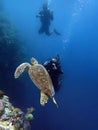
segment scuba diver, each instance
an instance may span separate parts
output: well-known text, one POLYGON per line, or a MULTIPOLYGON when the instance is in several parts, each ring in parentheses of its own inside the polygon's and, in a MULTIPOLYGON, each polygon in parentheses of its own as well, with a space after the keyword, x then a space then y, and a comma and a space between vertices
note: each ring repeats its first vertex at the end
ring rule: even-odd
POLYGON ((60 79, 60 75, 64 73, 63 72, 60 65, 60 58, 58 54, 56 57, 51 59, 51 60, 45 62, 43 65, 45 67, 49 74, 52 80, 55 91, 58 91, 60 88, 60 83, 61 83, 60 79))
POLYGON ((40 18, 41 26, 39 30, 39 34, 45 33, 46 35, 50 36, 53 32, 58 35, 62 35, 55 29, 54 29, 50 31, 49 32, 49 27, 51 23, 51 20, 52 22, 54 18, 53 17, 53 11, 50 10, 47 3, 45 4, 43 4, 42 10, 35 16, 40 18))

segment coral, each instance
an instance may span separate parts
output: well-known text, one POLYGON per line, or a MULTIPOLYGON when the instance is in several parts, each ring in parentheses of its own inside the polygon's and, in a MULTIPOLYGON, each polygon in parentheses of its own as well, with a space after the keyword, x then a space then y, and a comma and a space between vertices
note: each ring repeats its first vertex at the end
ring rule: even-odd
POLYGON ((13 112, 17 113, 21 111, 21 109, 19 108, 15 108, 14 107, 13 112))
POLYGON ((34 116, 33 118, 32 112, 35 110, 32 106, 31 108, 27 108, 27 113, 25 114, 25 118, 29 121, 33 120, 34 116))
POLYGON ((4 109, 5 106, 3 101, 4 100, 0 99, 0 115, 4 109))
POLYGON ((13 80, 12 76, 14 72, 14 70, 16 66, 19 62, 23 60, 24 56, 23 47, 22 49, 22 44, 18 31, 16 31, 16 29, 8 19, 5 14, 1 11, 0 12, 0 72, 1 82, 4 82, 1 84, 5 84, 6 87, 6 80, 7 82, 7 83, 12 81, 13 80))
POLYGON ((33 119, 33 114, 31 113, 35 110, 34 109, 33 107, 29 108, 27 108, 27 111, 26 115, 20 108, 15 107, 10 103, 9 98, 8 96, 4 95, 3 96, 1 100, 0 98, 0 130, 30 130, 30 124, 33 119))
POLYGON ((32 107, 28 108, 27 107, 27 112, 28 114, 32 113, 35 109, 32 107))
POLYGON ((34 119, 32 118, 34 118, 32 114, 27 114, 26 113, 25 118, 30 121, 34 119))
POLYGON ((0 92, 0 99, 3 97, 4 93, 1 89, 0 92))

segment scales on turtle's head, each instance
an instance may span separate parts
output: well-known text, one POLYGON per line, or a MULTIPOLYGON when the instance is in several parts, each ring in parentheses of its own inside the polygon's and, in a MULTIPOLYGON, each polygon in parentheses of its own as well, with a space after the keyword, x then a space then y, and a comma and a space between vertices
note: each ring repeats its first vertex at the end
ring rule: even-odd
POLYGON ((38 64, 38 61, 33 57, 32 56, 31 61, 32 65, 38 64))

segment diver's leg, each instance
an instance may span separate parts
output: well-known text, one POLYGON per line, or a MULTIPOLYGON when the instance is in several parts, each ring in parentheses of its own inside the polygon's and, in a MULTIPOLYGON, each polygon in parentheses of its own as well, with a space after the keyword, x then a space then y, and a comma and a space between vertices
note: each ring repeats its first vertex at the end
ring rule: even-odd
POLYGON ((46 35, 50 36, 51 35, 54 33, 57 35, 61 35, 61 33, 59 33, 56 29, 52 30, 51 31, 50 33, 49 28, 46 28, 45 31, 46 35))
POLYGON ((52 36, 53 31, 51 31, 50 33, 49 28, 48 26, 45 30, 46 35, 50 36, 51 34, 52 36))
POLYGON ((60 33, 55 29, 54 28, 54 33, 57 35, 61 35, 61 33, 60 33))
POLYGON ((42 34, 44 31, 44 30, 43 26, 41 26, 38 32, 40 33, 38 34, 42 34))

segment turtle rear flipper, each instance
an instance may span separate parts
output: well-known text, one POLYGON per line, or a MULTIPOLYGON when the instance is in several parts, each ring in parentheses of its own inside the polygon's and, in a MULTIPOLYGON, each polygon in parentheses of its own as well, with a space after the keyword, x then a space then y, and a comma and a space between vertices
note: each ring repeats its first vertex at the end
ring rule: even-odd
POLYGON ((27 68, 28 70, 31 65, 28 63, 23 63, 17 67, 14 74, 14 77, 17 78, 23 73, 26 68, 27 68))
POLYGON ((48 97, 45 93, 41 91, 40 102, 40 103, 43 107, 48 101, 48 97))
POLYGON ((52 99, 54 103, 57 107, 58 109, 58 105, 54 97, 52 97, 52 99))

